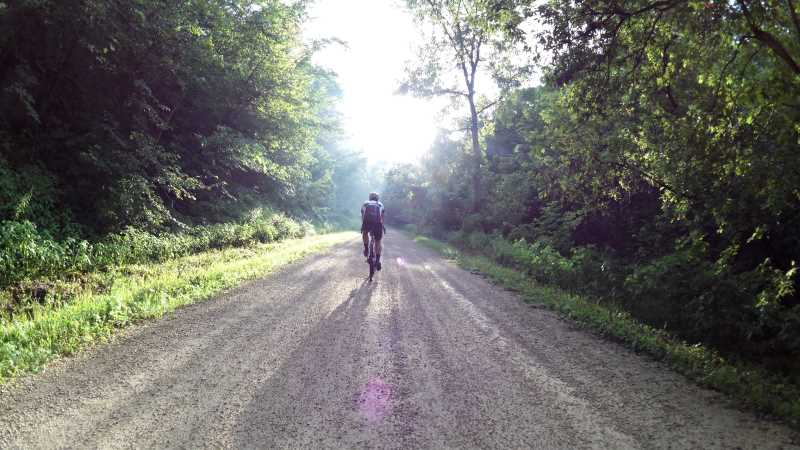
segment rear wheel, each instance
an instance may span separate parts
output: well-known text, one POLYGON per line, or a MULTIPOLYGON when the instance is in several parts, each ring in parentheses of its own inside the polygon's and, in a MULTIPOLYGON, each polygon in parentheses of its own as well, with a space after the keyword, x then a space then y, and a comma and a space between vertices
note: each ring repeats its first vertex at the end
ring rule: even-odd
POLYGON ((373 281, 373 277, 375 272, 376 266, 376 260, 374 252, 374 240, 370 232, 368 250, 369 248, 368 264, 369 262, 369 282, 373 281))
POLYGON ((375 259, 371 258, 369 260, 369 280, 370 282, 373 281, 373 277, 375 272, 375 265, 374 260, 375 259))

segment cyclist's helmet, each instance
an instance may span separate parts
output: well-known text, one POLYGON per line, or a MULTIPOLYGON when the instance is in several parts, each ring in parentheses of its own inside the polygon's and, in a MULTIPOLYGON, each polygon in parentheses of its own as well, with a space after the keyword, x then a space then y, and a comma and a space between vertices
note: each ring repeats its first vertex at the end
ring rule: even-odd
POLYGON ((369 200, 372 201, 378 201, 379 199, 379 194, 375 192, 371 192, 369 195, 369 200))

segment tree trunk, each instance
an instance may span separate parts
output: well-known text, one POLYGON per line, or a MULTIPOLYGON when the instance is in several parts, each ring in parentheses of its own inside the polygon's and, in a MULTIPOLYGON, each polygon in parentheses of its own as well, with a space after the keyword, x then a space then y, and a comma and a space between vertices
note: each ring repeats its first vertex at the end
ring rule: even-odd
POLYGON ((473 212, 479 212, 481 208, 481 173, 482 153, 480 148, 478 131, 478 115, 474 101, 474 93, 471 91, 468 97, 471 116, 470 128, 472 141, 473 161, 473 201, 472 208, 473 212))

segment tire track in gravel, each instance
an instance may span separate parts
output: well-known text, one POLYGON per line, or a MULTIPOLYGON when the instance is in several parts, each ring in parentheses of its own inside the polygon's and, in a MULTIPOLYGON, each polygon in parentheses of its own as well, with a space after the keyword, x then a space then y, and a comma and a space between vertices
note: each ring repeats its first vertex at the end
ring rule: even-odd
POLYGON ((166 318, 127 330, 112 343, 55 363, 44 372, 0 389, 0 448, 437 448, 798 448, 796 432, 729 407, 722 396, 692 384, 659 364, 582 330, 548 311, 526 305, 516 296, 458 268, 399 233, 391 232, 386 241, 384 269, 372 284, 365 281, 366 269, 357 240, 291 265, 263 279, 243 285, 214 300, 184 308, 166 318))

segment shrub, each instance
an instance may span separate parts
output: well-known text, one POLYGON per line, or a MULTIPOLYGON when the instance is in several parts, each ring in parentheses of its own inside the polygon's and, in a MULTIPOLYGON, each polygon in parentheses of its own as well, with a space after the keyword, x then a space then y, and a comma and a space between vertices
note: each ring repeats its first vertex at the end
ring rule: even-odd
POLYGON ((413 224, 407 224, 402 228, 408 233, 414 235, 418 233, 418 229, 417 225, 413 224))
POLYGON ((127 264, 151 261, 164 261, 202 251, 211 248, 221 248, 273 242, 289 238, 302 237, 314 228, 309 222, 301 224, 283 215, 259 209, 245 217, 244 221, 192 227, 177 233, 165 233, 158 235, 133 227, 128 227, 95 243, 70 238, 63 241, 57 241, 28 221, 0 221, 0 290, 21 281, 45 278, 62 278, 73 274, 127 264))
POLYGON ((461 229, 467 232, 482 232, 483 220, 482 215, 473 213, 465 216, 463 220, 461 229))
POLYGON ((638 318, 652 324, 680 327, 687 331, 687 309, 689 302, 707 292, 710 287, 711 278, 708 273, 711 268, 709 264, 697 259, 690 249, 672 253, 636 267, 625 279, 623 285, 625 292, 623 302, 625 308, 638 318))
POLYGON ((622 264, 592 247, 576 247, 572 252, 570 259, 574 276, 573 282, 575 291, 583 295, 612 299, 616 299, 620 294, 621 280, 625 278, 628 270, 622 264))
POLYGON ((17 222, 13 221, 3 221, 0 225, 0 285, 5 286, 19 279, 30 277, 38 272, 51 273, 56 269, 55 264, 63 259, 63 248, 39 232, 33 223, 26 221, 17 222))
POLYGON ((528 271, 537 281, 550 283, 573 290, 575 287, 572 282, 573 274, 573 269, 572 262, 567 258, 558 253, 553 247, 546 243, 538 241, 528 245, 523 241, 518 241, 518 245, 522 251, 520 253, 527 261, 528 271))

